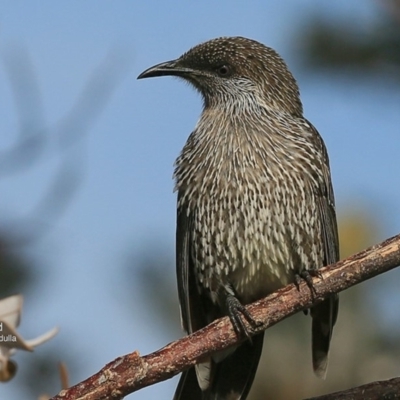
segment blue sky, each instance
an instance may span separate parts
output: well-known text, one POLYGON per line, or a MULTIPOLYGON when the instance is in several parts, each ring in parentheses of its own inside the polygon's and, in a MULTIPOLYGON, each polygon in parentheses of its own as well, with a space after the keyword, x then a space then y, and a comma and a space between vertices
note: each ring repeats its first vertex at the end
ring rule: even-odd
MULTIPOLYGON (((26 336, 34 335, 55 325, 81 348, 89 347, 94 358, 81 363, 84 375, 73 379, 82 379, 119 355, 137 349, 144 354, 154 350, 174 339, 159 331, 138 297, 129 322, 124 302, 130 298, 123 273, 128 257, 154 241, 173 253, 175 225, 175 196, 172 191, 173 162, 195 124, 201 110, 201 98, 193 90, 175 79, 168 78, 136 81, 137 74, 151 65, 174 58, 198 43, 219 36, 241 35, 258 40, 274 48, 286 59, 300 86, 306 116, 317 128, 324 138, 329 151, 339 214, 351 203, 355 209, 363 207, 383 224, 382 238, 400 232, 400 189, 398 177, 400 146, 400 93, 399 88, 376 78, 370 81, 354 75, 334 77, 302 70, 295 54, 301 43, 296 39, 298 30, 311 14, 323 10, 327 14, 369 23, 378 12, 374 1, 344 0, 322 4, 317 0, 270 2, 263 1, 235 2, 223 0, 219 2, 149 1, 37 1, 1 0, 0 5, 0 58, 11 49, 22 45, 29 54, 40 89, 43 117, 51 133, 56 132, 60 122, 76 102, 84 85, 112 49, 110 64, 119 66, 118 60, 124 63, 121 78, 107 105, 79 143, 70 149, 82 174, 82 180, 75 196, 60 219, 35 221, 51 228, 47 235, 25 251, 35 260, 35 268, 44 273, 40 296, 26 296, 21 332, 26 336)), ((30 214, 42 197, 58 167, 59 153, 49 146, 40 162, 24 173, 0 175, 0 223, 7 228, 30 214)), ((8 75, 0 64, 0 152, 15 143, 19 123, 8 75)), ((170 381, 131 396, 144 399, 170 398, 176 382, 170 381)), ((0 388, 1 398, 18 398, 12 382, 0 388)), ((176 272, 164 271, 168 278, 176 272)))

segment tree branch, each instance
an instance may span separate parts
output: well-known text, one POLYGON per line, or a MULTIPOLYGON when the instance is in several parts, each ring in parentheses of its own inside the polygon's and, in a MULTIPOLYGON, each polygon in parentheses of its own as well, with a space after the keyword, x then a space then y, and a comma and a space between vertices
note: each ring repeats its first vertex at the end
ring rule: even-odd
POLYGON ((389 380, 383 381, 379 381, 367 384, 343 391, 333 393, 321 396, 310 398, 305 400, 374 400, 379 399, 396 400, 400 399, 400 378, 394 378, 389 380))
MULTIPOLYGON (((51 400, 91 400, 122 399, 127 395, 142 388, 170 378, 197 363, 211 354, 236 344, 242 340, 237 337, 228 317, 217 320, 204 328, 190 335, 171 343, 157 351, 142 357, 137 351, 118 358, 108 364, 97 373, 84 381, 66 390, 62 391, 51 400)), ((335 264, 320 269, 320 276, 311 278, 315 290, 311 292, 306 283, 302 281, 297 288, 294 284, 287 286, 247 307, 254 319, 260 322, 260 326, 253 330, 244 319, 246 326, 251 334, 258 333, 286 318, 321 301, 331 294, 337 293, 368 279, 394 268, 400 264, 400 234, 383 242, 335 264)))

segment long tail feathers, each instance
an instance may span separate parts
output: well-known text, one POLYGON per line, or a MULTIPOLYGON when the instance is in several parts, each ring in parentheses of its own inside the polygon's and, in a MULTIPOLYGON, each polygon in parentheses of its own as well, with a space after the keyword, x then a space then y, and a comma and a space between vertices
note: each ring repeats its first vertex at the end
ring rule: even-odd
POLYGON ((193 367, 183 372, 179 381, 173 400, 187 400, 191 399, 196 400, 202 400, 203 393, 200 388, 198 384, 195 368, 193 367))
POLYGON ((333 327, 336 321, 338 312, 338 296, 335 295, 330 298, 318 304, 311 309, 311 315, 313 319, 312 324, 312 350, 313 368, 316 375, 325 380, 327 370, 328 360, 328 356, 333 327))
POLYGON ((213 364, 212 381, 210 387, 206 391, 202 392, 198 384, 194 367, 188 370, 183 373, 178 385, 174 398, 174 400, 243 400, 247 397, 254 379, 262 350, 264 333, 260 333, 252 338, 252 343, 247 341, 240 345, 235 351, 220 362, 213 364))

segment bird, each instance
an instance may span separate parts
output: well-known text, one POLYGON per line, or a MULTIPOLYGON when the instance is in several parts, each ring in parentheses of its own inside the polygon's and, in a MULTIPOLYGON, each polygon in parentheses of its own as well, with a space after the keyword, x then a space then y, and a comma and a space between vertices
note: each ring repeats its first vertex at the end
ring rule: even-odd
MULTIPOLYGON (((189 83, 202 95, 203 107, 200 117, 175 163, 174 176, 177 196, 176 269, 182 326, 189 335, 220 317, 229 316, 235 331, 245 339, 236 347, 217 353, 182 373, 174 396, 174 400, 246 400, 254 379, 262 350, 264 333, 250 337, 243 320, 256 324, 244 306, 302 278, 311 283, 309 278, 322 267, 339 261, 339 246, 334 197, 328 155, 324 141, 316 129, 304 116, 297 83, 285 62, 276 51, 255 40, 237 36, 216 38, 195 46, 176 59, 158 64, 141 73, 137 79, 164 76, 178 77, 189 83)), ((338 312, 338 296, 334 294, 309 308, 312 319, 312 362, 315 375, 325 379, 331 336, 338 312)))

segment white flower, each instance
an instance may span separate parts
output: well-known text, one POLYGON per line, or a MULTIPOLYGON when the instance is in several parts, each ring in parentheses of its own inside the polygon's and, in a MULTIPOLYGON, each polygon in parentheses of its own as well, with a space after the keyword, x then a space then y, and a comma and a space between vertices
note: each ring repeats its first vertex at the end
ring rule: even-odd
POLYGON ((33 351, 33 348, 47 341, 56 335, 58 331, 58 328, 54 328, 46 333, 34 339, 29 340, 25 340, 17 333, 16 329, 20 322, 20 318, 22 309, 23 299, 23 295, 15 295, 4 299, 0 300, 0 382, 4 382, 8 381, 14 377, 17 369, 17 366, 15 362, 10 360, 10 356, 14 354, 17 349, 28 351, 33 351))

